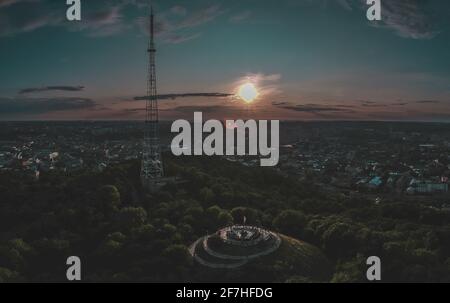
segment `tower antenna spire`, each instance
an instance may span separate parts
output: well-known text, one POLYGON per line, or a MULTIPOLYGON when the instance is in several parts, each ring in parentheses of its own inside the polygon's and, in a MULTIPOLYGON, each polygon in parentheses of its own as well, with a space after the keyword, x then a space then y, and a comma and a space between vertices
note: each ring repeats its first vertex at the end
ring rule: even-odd
POLYGON ((159 116, 156 81, 156 69, 155 56, 156 50, 154 40, 154 18, 153 7, 150 5, 150 11, 149 22, 150 32, 148 52, 149 64, 148 63, 146 109, 144 137, 141 171, 141 178, 144 188, 152 192, 157 191, 162 184, 162 179, 164 175, 159 136, 159 116))
POLYGON ((154 50, 154 17, 153 8, 152 4, 150 4, 150 45, 154 50))

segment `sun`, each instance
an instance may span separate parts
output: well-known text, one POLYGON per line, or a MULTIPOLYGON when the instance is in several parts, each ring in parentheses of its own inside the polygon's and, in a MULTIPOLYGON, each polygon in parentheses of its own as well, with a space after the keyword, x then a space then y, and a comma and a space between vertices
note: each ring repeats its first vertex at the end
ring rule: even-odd
POLYGON ((254 84, 250 83, 245 83, 239 87, 238 94, 238 95, 241 99, 247 103, 251 103, 252 102, 257 98, 259 94, 254 84))

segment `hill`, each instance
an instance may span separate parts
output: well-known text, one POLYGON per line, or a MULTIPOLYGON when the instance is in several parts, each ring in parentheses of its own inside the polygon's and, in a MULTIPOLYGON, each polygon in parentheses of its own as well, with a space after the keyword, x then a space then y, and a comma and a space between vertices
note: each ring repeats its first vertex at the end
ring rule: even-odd
POLYGON ((209 280, 225 282, 241 281, 268 282, 286 282, 290 281, 313 282, 322 282, 329 281, 332 271, 332 267, 330 262, 319 248, 307 243, 281 234, 276 234, 279 241, 279 246, 276 246, 274 251, 268 250, 266 255, 264 247, 269 249, 270 245, 266 244, 259 245, 250 249, 235 246, 226 248, 215 246, 213 249, 218 253, 231 256, 240 256, 246 253, 256 255, 260 252, 261 256, 249 259, 228 259, 211 255, 202 244, 203 238, 201 238, 193 244, 192 248, 195 249, 195 265, 197 270, 197 274, 201 277, 205 277, 209 280))

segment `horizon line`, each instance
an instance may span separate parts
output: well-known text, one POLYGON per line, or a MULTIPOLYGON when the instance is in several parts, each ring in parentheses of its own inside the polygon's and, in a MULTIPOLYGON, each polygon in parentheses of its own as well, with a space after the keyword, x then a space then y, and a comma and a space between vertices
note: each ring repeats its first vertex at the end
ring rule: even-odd
MULTIPOLYGON (((329 119, 284 119, 273 119, 284 123, 289 122, 300 122, 304 123, 313 122, 329 122, 346 123, 350 122, 357 123, 411 123, 434 124, 449 124, 450 120, 448 121, 441 121, 419 120, 365 120, 357 119, 343 120, 339 119, 335 120, 329 119)), ((138 120, 104 119, 65 119, 35 120, 29 119, 31 120, 0 120, 0 123, 42 122, 73 122, 71 123, 80 122, 127 122, 140 123, 145 124, 145 120, 138 120)), ((232 120, 236 121, 238 120, 242 120, 246 121, 251 119, 237 118, 235 119, 229 118, 225 119, 209 119, 212 120, 216 120, 221 121, 232 120)), ((177 119, 170 120, 168 119, 158 121, 161 122, 168 123, 176 121, 177 119)), ((259 119, 257 121, 269 121, 272 119, 259 119)), ((186 119, 182 119, 185 120, 190 121, 192 120, 186 119)))

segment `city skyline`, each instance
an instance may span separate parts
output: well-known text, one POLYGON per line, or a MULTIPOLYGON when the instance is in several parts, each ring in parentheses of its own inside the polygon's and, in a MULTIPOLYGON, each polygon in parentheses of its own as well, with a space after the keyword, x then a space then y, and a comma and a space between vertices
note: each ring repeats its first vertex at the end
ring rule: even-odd
MULTIPOLYGON (((193 118, 193 111, 202 111, 206 117, 296 120, 401 120, 450 122, 450 60, 447 53, 450 48, 450 5, 441 1, 383 1, 383 21, 376 23, 367 22, 364 1, 359 0, 319 1, 212 1, 198 0, 187 3, 180 1, 154 1, 157 27, 157 66, 161 119, 193 118), (255 83, 259 96, 249 106, 238 97, 239 86, 247 82, 255 83)), ((65 21, 66 2, 15 0, 7 0, 0 3, 0 120, 142 120, 145 112, 146 56, 148 1, 129 0, 103 1, 82 1, 82 22, 65 21)))

